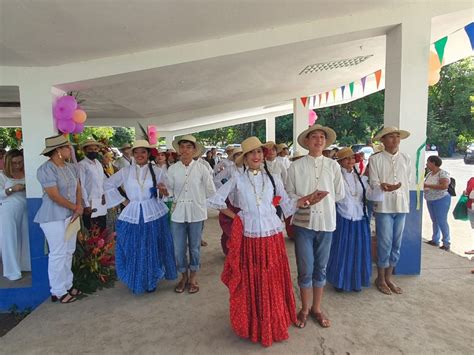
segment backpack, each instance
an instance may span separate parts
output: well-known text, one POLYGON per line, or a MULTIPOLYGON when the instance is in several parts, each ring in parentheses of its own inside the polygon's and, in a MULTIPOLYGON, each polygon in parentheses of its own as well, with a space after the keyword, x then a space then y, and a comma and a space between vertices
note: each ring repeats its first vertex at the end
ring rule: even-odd
POLYGON ((447 192, 452 196, 456 196, 455 188, 456 184, 456 183, 455 179, 451 177, 450 180, 450 182, 448 186, 447 192))

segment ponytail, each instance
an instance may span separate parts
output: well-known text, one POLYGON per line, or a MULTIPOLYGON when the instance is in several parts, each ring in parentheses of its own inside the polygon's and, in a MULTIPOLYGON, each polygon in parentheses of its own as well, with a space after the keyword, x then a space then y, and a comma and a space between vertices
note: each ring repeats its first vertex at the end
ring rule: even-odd
POLYGON ((355 172, 362 187, 363 193, 363 212, 365 217, 368 217, 367 208, 366 190, 365 186, 362 181, 360 174, 357 170, 358 169, 354 169, 355 172))
MULTIPOLYGON (((269 170, 265 158, 264 160, 264 169, 268 176, 271 182, 273 189, 273 195, 275 198, 276 194, 276 185, 273 177, 269 170)), ((278 206, 275 206, 277 215, 281 220, 282 212, 283 212, 280 205, 276 205, 278 206)))

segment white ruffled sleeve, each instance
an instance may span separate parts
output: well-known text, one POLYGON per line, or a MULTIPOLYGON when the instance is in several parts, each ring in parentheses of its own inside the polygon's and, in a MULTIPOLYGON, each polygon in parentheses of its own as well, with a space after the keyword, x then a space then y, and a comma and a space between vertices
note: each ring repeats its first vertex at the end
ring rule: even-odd
POLYGON ((104 191, 107 207, 109 209, 119 205, 126 200, 123 196, 119 193, 118 188, 124 184, 126 176, 129 169, 123 168, 108 178, 104 180, 104 191))
POLYGON ((227 208, 226 200, 230 193, 236 189, 236 178, 232 178, 221 186, 213 196, 207 199, 207 207, 218 210, 225 209, 227 208))
POLYGON ((275 184, 276 190, 276 194, 277 196, 281 196, 280 205, 282 209, 284 216, 287 217, 292 216, 296 211, 297 202, 297 198, 290 198, 287 193, 284 187, 283 183, 281 179, 278 175, 274 175, 275 184))

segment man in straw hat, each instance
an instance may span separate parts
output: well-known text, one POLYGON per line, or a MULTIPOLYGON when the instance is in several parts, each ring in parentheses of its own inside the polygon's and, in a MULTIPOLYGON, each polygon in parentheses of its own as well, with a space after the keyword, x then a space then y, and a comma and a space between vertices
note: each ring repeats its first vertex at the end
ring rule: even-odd
POLYGON ((132 164, 133 160, 132 155, 131 157, 132 151, 132 146, 128 143, 124 143, 120 149, 119 149, 122 154, 122 156, 117 159, 114 164, 114 166, 118 169, 119 169, 123 168, 132 164))
POLYGON ((302 302, 302 307, 298 315, 297 327, 304 328, 309 314, 323 327, 330 327, 330 322, 321 309, 321 304, 323 293, 323 288, 326 282, 326 268, 330 251, 332 234, 336 227, 336 214, 335 203, 343 198, 345 194, 340 167, 336 162, 322 155, 323 150, 336 141, 336 133, 330 128, 316 124, 303 131, 298 137, 298 144, 310 151, 308 155, 292 163, 288 171, 287 190, 291 197, 298 198, 317 190, 317 203, 307 208, 301 208, 296 211, 292 222, 296 234, 295 241, 295 249, 297 262, 298 278, 302 302))
POLYGON ((195 293, 199 291, 199 286, 197 280, 197 273, 200 268, 200 252, 203 224, 207 217, 206 199, 215 193, 215 189, 211 175, 204 165, 192 159, 196 157, 200 157, 203 150, 202 146, 193 135, 185 135, 172 141, 173 146, 180 154, 180 161, 169 167, 167 184, 170 195, 174 197, 171 215, 171 230, 173 235, 178 272, 182 273, 182 278, 174 289, 178 293, 182 293, 189 284, 188 293, 195 293), (190 261, 188 261, 187 252, 189 248, 190 261))
POLYGON ((277 151, 277 161, 278 161, 287 169, 288 169, 290 165, 289 152, 288 146, 284 143, 281 143, 276 145, 277 151))
POLYGON ((103 186, 104 180, 104 172, 101 162, 98 160, 100 148, 104 145, 92 139, 88 139, 80 145, 80 147, 86 157, 78 163, 79 174, 82 190, 83 207, 84 207, 83 221, 86 228, 90 229, 93 225, 97 225, 101 230, 106 228, 106 216, 107 212, 103 186))
POLYGON ((393 293, 401 294, 403 290, 392 281, 393 268, 397 265, 400 255, 400 250, 406 215, 409 211, 409 185, 411 170, 410 158, 406 154, 399 152, 400 140, 408 137, 411 133, 394 127, 384 127, 373 139, 383 143, 384 151, 373 155, 369 159, 369 182, 372 188, 381 190, 383 194, 383 201, 374 203, 374 208, 376 223, 377 245, 377 266, 378 274, 375 284, 379 291, 388 295, 393 293))
POLYGON ((281 161, 277 159, 278 157, 278 146, 274 141, 270 141, 265 143, 264 148, 264 152, 265 158, 264 163, 268 168, 268 169, 272 175, 279 175, 284 184, 287 178, 287 169, 281 161))

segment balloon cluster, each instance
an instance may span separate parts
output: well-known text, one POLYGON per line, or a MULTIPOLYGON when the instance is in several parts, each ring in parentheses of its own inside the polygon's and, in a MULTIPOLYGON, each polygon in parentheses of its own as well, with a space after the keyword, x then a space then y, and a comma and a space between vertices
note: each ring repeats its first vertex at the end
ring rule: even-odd
POLYGON ((313 110, 309 110, 308 115, 308 120, 309 126, 313 126, 316 121, 318 117, 315 111, 313 110))
POLYGON ((81 109, 77 102, 75 98, 71 96, 63 96, 57 99, 53 107, 53 116, 55 120, 56 126, 61 133, 75 133, 73 134, 81 133, 84 129, 84 123, 87 119, 87 115, 85 111, 81 109))
POLYGON ((430 51, 429 60, 428 85, 431 86, 436 85, 440 79, 440 71, 442 64, 441 64, 438 56, 437 53, 430 51))

